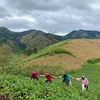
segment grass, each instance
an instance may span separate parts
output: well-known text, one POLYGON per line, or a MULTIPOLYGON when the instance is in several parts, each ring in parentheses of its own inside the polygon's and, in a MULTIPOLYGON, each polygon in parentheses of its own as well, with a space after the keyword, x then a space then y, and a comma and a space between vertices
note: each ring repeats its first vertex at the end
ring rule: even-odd
POLYGON ((91 59, 87 61, 87 63, 96 64, 94 63, 99 63, 100 62, 100 58, 96 58, 92 59, 91 61, 91 59))
MULTIPOLYGON (((61 81, 64 79, 53 79, 53 83, 52 84, 48 83, 46 85, 45 80, 45 79, 41 77, 40 76, 38 81, 34 80, 30 80, 30 76, 22 76, 24 75, 20 73, 20 75, 13 75, 9 73, 9 74, 4 73, 2 74, 1 72, 0 81, 0 95, 10 94, 9 95, 10 100, 14 99, 15 100, 48 100, 99 100, 100 96, 99 86, 100 80, 100 65, 92 64, 85 64, 87 65, 83 65, 82 68, 76 71, 73 71, 69 73, 74 77, 80 77, 84 75, 89 81, 89 90, 87 91, 82 92, 81 89, 81 81, 79 82, 75 80, 72 80, 73 87, 68 87, 61 81)), ((59 73, 57 73, 60 75, 63 75, 59 73)))
POLYGON ((68 54, 75 57, 75 55, 74 55, 69 51, 63 48, 63 45, 68 43, 66 42, 68 41, 62 41, 62 42, 49 46, 37 52, 39 53, 35 54, 31 54, 33 55, 29 56, 30 57, 25 60, 25 61, 33 59, 44 56, 48 55, 51 56, 55 54, 59 54, 63 53, 68 54))
POLYGON ((23 60, 27 62, 24 62, 24 63, 30 66, 30 65, 33 66, 37 64, 44 65, 51 65, 49 66, 53 65, 53 66, 55 65, 66 67, 67 71, 69 68, 69 70, 75 68, 73 69, 77 69, 81 67, 87 60, 95 58, 100 58, 100 40, 98 39, 93 40, 91 39, 75 39, 71 40, 66 40, 61 42, 54 45, 48 46, 48 47, 43 49, 36 54, 34 54, 23 60), (70 54, 67 54, 68 53, 70 54))
MULTIPOLYGON (((22 58, 19 59, 17 56, 16 58, 16 56, 11 59, 11 61, 9 60, 1 66, 0 67, 0 95, 4 95, 9 94, 9 96, 10 100, 14 99, 15 100, 99 100, 100 98, 100 93, 99 89, 100 85, 100 59, 95 56, 92 55, 92 53, 93 55, 92 49, 90 49, 87 51, 91 51, 91 52, 87 53, 81 52, 81 53, 83 56, 79 59, 88 57, 87 60, 88 59, 89 59, 86 64, 83 65, 80 69, 72 71, 69 72, 65 70, 65 68, 61 66, 42 65, 34 65, 26 66, 22 63, 20 62, 24 59, 22 58), (30 75, 32 71, 38 71, 42 74, 49 71, 52 75, 57 75, 55 76, 61 75, 66 72, 66 73, 70 73, 74 78, 80 77, 84 75, 89 81, 89 90, 87 91, 82 92, 81 89, 81 81, 72 80, 73 87, 67 87, 62 81, 62 79, 53 79, 53 83, 51 84, 48 83, 48 84, 45 83, 45 79, 41 77, 39 77, 39 81, 31 80, 30 79, 30 75), (91 59, 91 57, 94 57, 94 59, 91 59), (86 57, 84 56, 85 54, 87 55, 86 57), (89 54, 93 56, 89 56, 88 54, 89 54)), ((63 51, 62 53, 66 51, 64 51, 62 49, 63 45, 69 42, 65 41, 62 41, 64 42, 53 45, 48 47, 50 48, 45 48, 38 53, 38 54, 30 56, 32 57, 31 59, 38 57, 40 56, 38 55, 46 54, 47 51, 51 52, 49 55, 55 54, 55 51, 58 55, 59 53, 59 52, 63 51), (61 51, 60 51, 60 47, 61 49, 61 51)), ((79 53, 80 49, 82 43, 80 43, 80 47, 77 49, 79 53)), ((81 50, 87 50, 88 46, 84 48, 81 50)), ((75 61, 73 60, 71 60, 71 63, 75 61)), ((74 47, 73 47, 74 49, 76 48, 74 47)), ((99 41, 98 44, 99 46, 99 41)), ((61 61, 60 63, 62 64, 61 61)), ((84 47, 83 45, 82 47, 84 47)), ((65 48, 64 50, 66 50, 65 48)), ((95 50, 97 50, 96 48, 95 50)), ((44 56, 46 55, 42 55, 44 56)), ((28 59, 29 61, 29 58, 28 59)))
POLYGON ((41 65, 33 65, 35 66, 30 66, 22 67, 22 71, 23 69, 25 73, 26 72, 28 75, 33 71, 37 71, 41 73, 41 74, 45 74, 46 72, 50 72, 54 75, 58 76, 59 74, 63 74, 66 70, 66 69, 60 66, 56 66, 44 65, 39 66, 41 65))

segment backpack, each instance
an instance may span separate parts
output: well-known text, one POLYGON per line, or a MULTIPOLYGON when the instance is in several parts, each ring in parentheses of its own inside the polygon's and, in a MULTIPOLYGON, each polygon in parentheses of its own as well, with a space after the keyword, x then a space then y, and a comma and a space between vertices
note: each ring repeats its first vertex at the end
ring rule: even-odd
POLYGON ((62 75, 64 76, 63 82, 65 82, 66 78, 66 74, 62 75))
POLYGON ((63 82, 67 81, 65 80, 69 81, 70 79, 69 74, 64 74, 63 77, 64 77, 63 82))

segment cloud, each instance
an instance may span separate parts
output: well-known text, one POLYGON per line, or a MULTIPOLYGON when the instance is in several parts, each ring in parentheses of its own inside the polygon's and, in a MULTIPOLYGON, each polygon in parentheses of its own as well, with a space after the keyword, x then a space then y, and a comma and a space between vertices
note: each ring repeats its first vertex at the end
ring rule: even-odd
POLYGON ((16 31, 20 30, 18 31, 24 31, 26 29, 30 29, 30 27, 31 23, 35 23, 35 21, 32 17, 32 20, 31 18, 26 16, 27 17, 23 16, 23 17, 14 16, 11 18, 1 19, 0 22, 0 24, 6 27, 10 27, 8 28, 13 29, 16 31))
POLYGON ((49 11, 56 10, 60 9, 63 5, 60 4, 62 3, 58 3, 58 0, 23 0, 25 1, 21 0, 15 0, 17 1, 11 0, 6 0, 6 5, 11 5, 13 7, 23 11, 26 10, 27 11, 38 10, 42 10, 46 11, 51 10, 49 11))
POLYGON ((10 15, 8 11, 4 8, 1 6, 0 7, 0 18, 10 17, 10 15))
POLYGON ((66 34, 73 30, 80 29, 81 29, 100 30, 100 22, 99 18, 100 14, 100 1, 98 0, 23 0, 0 0, 0 24, 14 30, 19 30, 19 31, 23 29, 39 29, 48 32, 49 30, 53 30, 61 34, 66 34))

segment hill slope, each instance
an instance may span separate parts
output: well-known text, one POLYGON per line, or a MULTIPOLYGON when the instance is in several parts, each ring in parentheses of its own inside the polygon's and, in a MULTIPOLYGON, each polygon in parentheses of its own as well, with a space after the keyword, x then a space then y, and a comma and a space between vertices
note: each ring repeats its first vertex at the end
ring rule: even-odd
POLYGON ((20 32, 13 32, 8 29, 4 27, 0 27, 0 44, 3 44, 4 43, 9 45, 13 50, 17 51, 21 50, 25 50, 27 48, 35 49, 34 48, 40 49, 52 44, 56 43, 64 39, 62 38, 64 37, 56 35, 52 34, 48 33, 50 34, 48 34, 42 31, 38 30, 31 30, 20 32))
POLYGON ((76 56, 74 56, 67 54, 64 53, 51 55, 44 56, 31 60, 27 61, 25 64, 26 67, 37 65, 38 66, 48 66, 52 68, 52 67, 61 68, 66 68, 67 70, 71 70, 76 69, 82 66, 87 60, 95 58, 100 58, 100 40, 98 39, 75 39, 73 40, 68 40, 64 41, 64 44, 59 46, 62 47, 72 53, 72 54, 76 56), (59 67, 56 67, 57 66, 59 67))
MULTIPOLYGON (((40 49, 52 44, 56 43, 62 40, 63 40, 61 36, 54 35, 52 34, 48 34, 44 32, 37 30, 33 30, 33 31, 27 34, 20 37, 20 39, 21 43, 22 43, 26 44, 28 48, 35 48, 40 49)), ((21 34, 23 34, 22 32, 21 34)))
POLYGON ((45 32, 38 30, 34 30, 36 29, 20 32, 14 32, 4 27, 0 27, 0 44, 8 44, 11 48, 12 50, 18 52, 16 51, 28 49, 30 48, 31 49, 37 48, 38 50, 43 48, 49 45, 59 42, 63 40, 70 39, 80 39, 84 38, 91 39, 96 39, 100 38, 100 32, 98 31, 85 30, 79 29, 81 30, 75 30, 64 36, 60 36, 53 34, 49 33, 45 33, 45 32))
POLYGON ((11 50, 14 52, 24 51, 28 52, 29 50, 33 53, 35 49, 39 50, 45 47, 59 42, 63 40, 70 39, 80 39, 84 38, 91 39, 96 39, 100 38, 100 32, 98 31, 84 30, 80 29, 82 30, 75 30, 64 36, 59 36, 54 34, 48 33, 42 32, 44 31, 37 30, 33 29, 35 30, 31 30, 20 32, 14 32, 4 27, 0 27, 0 44, 5 44, 3 45, 8 44, 6 45, 10 46, 11 50))
POLYGON ((84 38, 89 39, 96 39, 100 38, 100 32, 98 31, 85 30, 79 29, 81 30, 75 30, 66 35, 65 36, 66 39, 80 39, 84 38))
MULTIPOLYGON (((89 81, 89 86, 88 91, 81 91, 81 81, 79 82, 75 80, 71 80, 72 82, 73 87, 68 87, 61 81, 64 79, 58 79, 53 78, 52 83, 53 84, 48 84, 45 82, 45 78, 41 77, 40 76, 38 81, 34 80, 30 80, 29 78, 30 74, 26 77, 26 72, 23 76, 22 73, 23 71, 19 73, 15 74, 17 75, 5 73, 4 74, 0 73, 0 88, 1 86, 0 93, 0 98, 3 97, 5 97, 5 100, 7 100, 6 96, 7 97, 9 96, 11 100, 15 99, 16 100, 50 100, 100 100, 100 65, 92 64, 87 64, 80 70, 78 70, 73 73, 70 73, 73 77, 78 78, 76 77, 81 77, 83 74, 89 81), (7 95, 8 94, 10 95, 7 95)), ((52 75, 55 75, 55 73, 52 73, 52 75)), ((59 74, 57 75, 61 75, 63 74, 59 74)), ((16 71, 13 72, 16 73, 16 71)), ((0 100, 4 100, 2 99, 0 99, 0 100)))

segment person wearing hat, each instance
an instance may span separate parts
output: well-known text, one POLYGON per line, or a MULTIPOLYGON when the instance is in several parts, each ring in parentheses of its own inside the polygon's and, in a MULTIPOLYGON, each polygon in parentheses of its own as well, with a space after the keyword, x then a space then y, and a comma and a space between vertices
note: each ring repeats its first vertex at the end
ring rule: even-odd
POLYGON ((88 79, 83 76, 80 78, 76 78, 76 80, 80 81, 81 79, 82 83, 82 91, 87 90, 88 90, 88 85, 89 83, 88 79))

